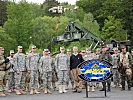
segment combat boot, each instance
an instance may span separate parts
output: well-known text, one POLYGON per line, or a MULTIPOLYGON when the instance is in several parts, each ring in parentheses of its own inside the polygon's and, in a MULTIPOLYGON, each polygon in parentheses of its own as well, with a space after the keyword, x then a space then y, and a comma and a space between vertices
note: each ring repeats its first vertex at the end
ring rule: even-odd
POLYGON ((66 85, 62 85, 62 92, 64 93, 68 92, 66 90, 66 85))
POLYGON ((30 90, 30 95, 33 95, 34 93, 33 89, 30 90))
POLYGON ((7 95, 2 92, 0 92, 0 97, 5 97, 7 95))
POLYGON ((96 91, 95 90, 95 87, 93 85, 92 87, 92 92, 96 91))
POLYGON ((16 95, 21 95, 21 92, 19 90, 15 90, 16 95))
POLYGON ((132 86, 128 85, 128 91, 131 91, 131 87, 132 86))
POLYGON ((52 94, 52 93, 49 89, 46 91, 50 94, 52 94))
POLYGON ((5 91, 4 90, 4 94, 7 96, 11 95, 10 94, 9 92, 5 91))
POLYGON ((26 94, 26 92, 22 90, 20 90, 21 95, 22 94, 26 94))
POLYGON ((46 87, 44 90, 45 95, 46 94, 48 93, 48 89, 46 87))
POLYGON ((34 92, 35 94, 39 94, 41 93, 36 90, 38 89, 35 89, 34 92))
POLYGON ((86 91, 90 92, 90 86, 86 87, 89 89, 86 91))
POLYGON ((62 85, 60 85, 59 88, 59 92, 60 94, 63 93, 62 89, 62 85))

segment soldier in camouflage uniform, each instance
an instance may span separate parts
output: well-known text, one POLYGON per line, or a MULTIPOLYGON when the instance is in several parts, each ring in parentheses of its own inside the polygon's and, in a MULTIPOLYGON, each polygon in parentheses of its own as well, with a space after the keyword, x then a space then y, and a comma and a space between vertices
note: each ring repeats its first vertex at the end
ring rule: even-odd
POLYGON ((5 88, 4 81, 3 81, 5 76, 7 67, 7 63, 9 62, 9 59, 6 59, 4 56, 4 48, 2 47, 0 47, 0 97, 2 97, 6 96, 5 92, 5 88))
POLYGON ((118 62, 117 64, 118 60, 118 57, 119 53, 118 52, 118 48, 113 48, 114 54, 112 56, 112 60, 113 68, 112 66, 113 79, 114 87, 119 87, 120 85, 120 74, 118 70, 118 62))
MULTIPOLYGON (((131 49, 132 61, 132 73, 133 71, 133 48, 131 49)), ((132 76, 132 81, 131 85, 133 88, 133 73, 132 76)))
POLYGON ((132 57, 130 53, 126 51, 126 47, 124 46, 120 47, 122 48, 122 52, 120 54, 118 59, 119 63, 119 70, 121 74, 121 79, 122 91, 125 90, 125 82, 127 78, 128 89, 130 92, 131 88, 131 83, 132 73, 131 66, 132 62, 130 61, 132 61, 132 57))
MULTIPOLYGON (((112 63, 112 58, 111 54, 107 51, 107 47, 108 46, 104 45, 102 47, 102 52, 99 58, 100 60, 104 60, 108 62, 112 63)), ((107 88, 108 86, 107 92, 110 92, 112 90, 110 88, 111 84, 111 80, 109 78, 107 81, 107 88)), ((106 82, 102 82, 103 88, 99 91, 105 91, 106 82)))
POLYGON ((15 54, 13 59, 14 63, 15 78, 15 91, 17 95, 25 94, 27 92, 24 91, 25 87, 25 83, 26 71, 26 61, 25 56, 22 52, 22 48, 23 50, 22 46, 18 46, 18 52, 15 54))
MULTIPOLYGON (((84 58, 85 61, 96 59, 96 56, 94 52, 93 54, 90 48, 87 48, 86 50, 86 54, 84 58)), ((89 82, 88 87, 88 91, 90 91, 90 87, 92 87, 92 92, 96 91, 95 90, 95 84, 91 82, 89 82)))
POLYGON ((51 87, 52 81, 52 72, 54 65, 53 59, 51 56, 50 58, 49 51, 48 49, 44 49, 43 54, 44 55, 40 58, 39 65, 39 71, 41 74, 43 82, 44 92, 45 94, 49 93, 53 93, 50 91, 52 86, 51 87))
POLYGON ((38 75, 39 67, 39 58, 40 60, 39 54, 36 53, 36 46, 33 45, 32 48, 32 52, 28 54, 27 59, 27 70, 30 74, 30 93, 31 95, 35 93, 35 94, 39 94, 40 92, 37 91, 38 87, 39 87, 38 84, 39 84, 38 79, 39 75, 38 77, 39 73, 38 75))
POLYGON ((65 92, 63 93, 68 92, 64 89, 66 88, 66 84, 68 76, 68 71, 69 67, 68 69, 69 63, 69 59, 67 55, 65 53, 65 48, 64 47, 60 47, 60 51, 61 53, 56 56, 56 59, 55 64, 58 75, 58 81, 59 89, 59 93, 61 93, 65 92))
POLYGON ((8 71, 8 92, 13 92, 13 91, 15 87, 15 78, 14 77, 15 73, 13 68, 14 64, 13 60, 14 54, 14 50, 10 50, 10 56, 8 58, 10 61, 12 68, 11 67, 8 71))

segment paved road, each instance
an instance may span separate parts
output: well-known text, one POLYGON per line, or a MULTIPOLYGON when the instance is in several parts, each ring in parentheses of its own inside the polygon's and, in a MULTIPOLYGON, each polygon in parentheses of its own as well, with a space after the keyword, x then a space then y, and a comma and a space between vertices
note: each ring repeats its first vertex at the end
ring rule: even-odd
POLYGON ((69 90, 68 93, 60 94, 56 91, 54 93, 50 95, 51 94, 47 94, 47 95, 42 93, 37 95, 28 95, 30 94, 18 96, 14 94, 9 95, 11 96, 4 97, 0 97, 0 100, 133 100, 133 89, 132 87, 132 91, 120 91, 120 89, 118 89, 112 88, 112 91, 107 93, 107 97, 105 99, 104 94, 104 92, 101 92, 97 90, 98 91, 91 93, 93 92, 89 92, 89 98, 85 98, 85 91, 84 89, 82 93, 72 93, 72 90, 69 90))

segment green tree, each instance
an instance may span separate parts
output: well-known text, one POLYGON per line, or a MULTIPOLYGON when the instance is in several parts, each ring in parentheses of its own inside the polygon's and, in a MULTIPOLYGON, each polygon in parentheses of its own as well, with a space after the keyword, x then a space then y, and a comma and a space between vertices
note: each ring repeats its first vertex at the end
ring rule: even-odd
POLYGON ((103 27, 101 32, 102 38, 102 39, 106 41, 114 39, 117 40, 126 40, 127 38, 126 39, 127 35, 127 31, 123 29, 123 25, 121 23, 120 19, 114 19, 116 18, 112 16, 108 16, 108 19, 105 19, 104 23, 104 27, 103 27))
POLYGON ((10 37, 1 26, 0 29, 0 47, 4 47, 7 53, 8 51, 9 53, 9 50, 13 49, 13 51, 15 47, 16 49, 16 40, 10 37))
POLYGON ((17 4, 15 3, 9 3, 7 7, 8 20, 7 21, 4 26, 6 33, 10 35, 12 38, 16 39, 17 43, 17 45, 21 45, 25 48, 23 49, 27 49, 29 47, 30 41, 29 36, 30 38, 32 23, 33 18, 35 18, 35 14, 33 12, 32 5, 26 2, 21 2, 17 4))

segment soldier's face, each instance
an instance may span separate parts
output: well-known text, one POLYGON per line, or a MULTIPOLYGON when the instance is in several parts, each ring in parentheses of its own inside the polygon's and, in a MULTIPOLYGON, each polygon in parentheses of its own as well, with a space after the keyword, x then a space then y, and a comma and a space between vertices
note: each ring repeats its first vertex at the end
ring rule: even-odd
POLYGON ((122 52, 125 53, 126 52, 126 48, 122 48, 122 52))
POLYGON ((44 55, 49 55, 49 53, 50 52, 46 51, 45 50, 44 55))
POLYGON ((0 54, 4 54, 4 50, 0 50, 0 54))
POLYGON ((96 54, 100 54, 100 51, 98 50, 97 49, 96 54))
POLYGON ((105 52, 106 52, 107 48, 102 48, 102 51, 105 52))
POLYGON ((14 55, 14 53, 11 53, 10 56, 13 57, 14 55))
POLYGON ((32 48, 32 52, 36 52, 36 48, 32 48))
POLYGON ((118 50, 114 50, 114 54, 118 54, 118 50))
POLYGON ((60 52, 63 53, 66 51, 63 49, 61 49, 60 52))
POLYGON ((89 54, 91 53, 91 50, 88 50, 86 51, 88 55, 89 54))
POLYGON ((71 55, 71 51, 68 51, 67 54, 70 55, 71 55))
POLYGON ((18 52, 21 53, 22 53, 22 48, 18 48, 18 52))

